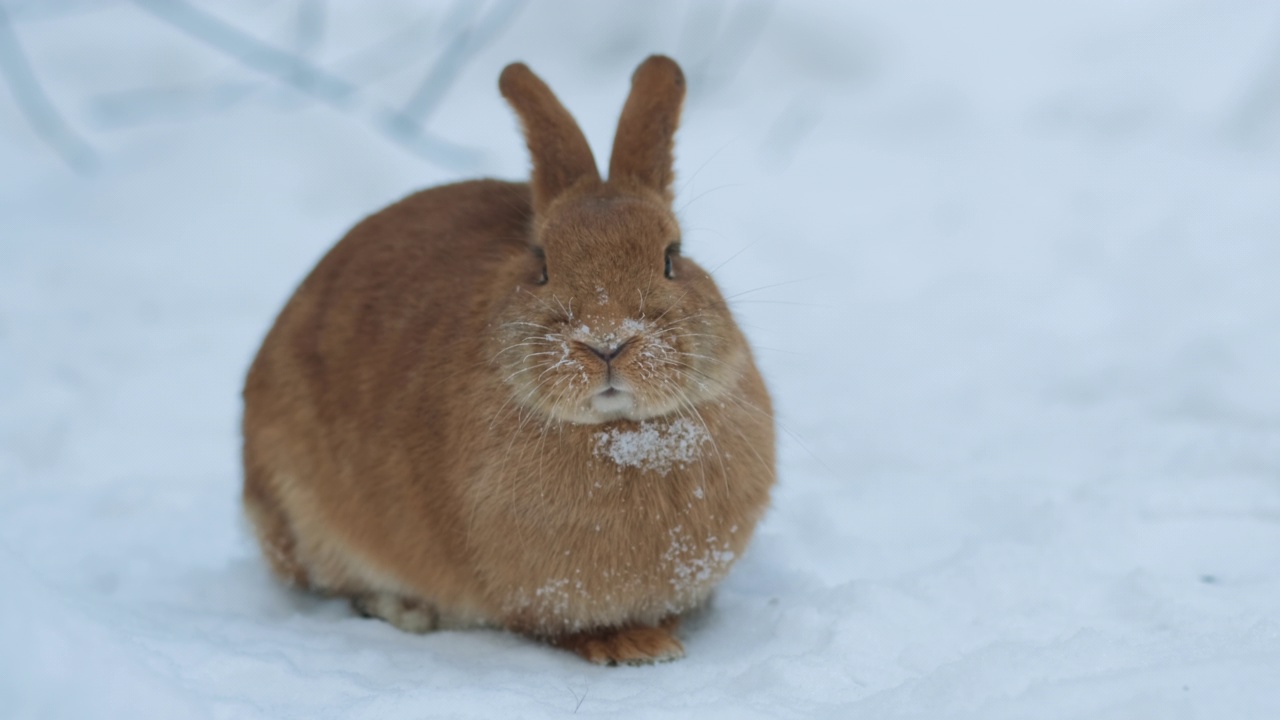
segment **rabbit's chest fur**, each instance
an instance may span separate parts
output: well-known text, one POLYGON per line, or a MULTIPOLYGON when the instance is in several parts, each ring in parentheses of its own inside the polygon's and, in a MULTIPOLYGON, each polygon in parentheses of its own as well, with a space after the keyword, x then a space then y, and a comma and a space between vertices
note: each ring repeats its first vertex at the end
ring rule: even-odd
POLYGON ((768 488, 743 487, 742 459, 724 455, 706 426, 678 418, 588 426, 568 425, 533 433, 523 442, 512 443, 516 457, 499 458, 474 486, 475 516, 468 539, 491 596, 508 622, 540 632, 553 632, 627 621, 653 621, 701 605, 745 548, 762 506, 757 497, 768 488), (529 463, 520 483, 511 483, 511 463, 529 463))

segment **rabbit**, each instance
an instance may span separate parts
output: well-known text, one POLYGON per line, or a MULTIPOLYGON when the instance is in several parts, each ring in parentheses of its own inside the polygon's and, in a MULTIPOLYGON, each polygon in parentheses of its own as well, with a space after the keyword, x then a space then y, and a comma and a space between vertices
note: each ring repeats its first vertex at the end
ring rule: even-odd
POLYGON ((243 505, 272 572, 289 585, 350 600, 356 610, 412 632, 473 627, 501 628, 569 650, 596 664, 647 664, 685 656, 677 632, 681 615, 704 605, 746 546, 769 502, 776 475, 773 405, 748 345, 710 274, 682 254, 673 201, 673 141, 685 92, 683 72, 673 60, 656 54, 639 65, 619 121, 606 181, 601 179, 582 130, 544 83, 520 62, 504 68, 498 87, 520 119, 533 165, 529 184, 484 179, 437 187, 410 195, 360 222, 325 255, 284 306, 249 369, 243 393, 243 505))

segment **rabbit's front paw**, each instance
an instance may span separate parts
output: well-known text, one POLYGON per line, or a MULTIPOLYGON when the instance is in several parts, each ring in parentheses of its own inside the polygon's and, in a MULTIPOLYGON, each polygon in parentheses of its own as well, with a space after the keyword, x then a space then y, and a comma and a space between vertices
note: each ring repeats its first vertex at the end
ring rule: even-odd
POLYGON ((636 625, 577 633, 556 638, 553 642, 556 646, 573 651, 590 662, 601 665, 641 665, 672 661, 684 657, 685 653, 682 645, 674 634, 679 618, 674 616, 663 621, 658 627, 636 625))
POLYGON ((424 633, 437 629, 439 622, 439 618, 435 608, 429 603, 389 593, 370 593, 353 597, 351 603, 356 612, 366 617, 372 617, 384 620, 402 631, 413 633, 424 633))

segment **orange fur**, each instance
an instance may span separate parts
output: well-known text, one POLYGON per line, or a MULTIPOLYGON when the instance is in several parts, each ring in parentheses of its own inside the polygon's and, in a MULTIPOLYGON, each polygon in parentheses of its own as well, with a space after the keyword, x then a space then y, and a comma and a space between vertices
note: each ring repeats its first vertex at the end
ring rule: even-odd
POLYGON ((244 393, 245 505, 273 571, 287 582, 341 597, 408 630, 488 624, 546 639, 598 663, 668 660, 684 653, 673 633, 680 613, 702 604, 748 543, 775 479, 771 402, 747 345, 709 274, 670 249, 680 230, 670 206, 671 145, 684 88, 678 65, 658 56, 639 66, 621 119, 608 181, 601 181, 581 132, 550 90, 523 65, 508 66, 499 85, 521 118, 534 163, 531 186, 482 179, 415 193, 361 222, 321 260, 280 313, 250 370, 244 393))
POLYGON ((610 181, 616 183, 628 180, 662 190, 668 202, 672 200, 670 186, 673 179, 672 157, 674 140, 685 90, 684 76, 678 65, 670 59, 662 56, 653 56, 640 65, 633 75, 633 91, 628 98, 620 118, 610 161, 610 181))
POLYGON ((517 111, 523 125, 534 164, 531 186, 534 212, 543 213, 552 200, 577 182, 599 182, 599 177, 594 156, 583 134, 568 112, 545 84, 522 63, 515 63, 505 68, 499 79, 499 87, 502 94, 517 111))

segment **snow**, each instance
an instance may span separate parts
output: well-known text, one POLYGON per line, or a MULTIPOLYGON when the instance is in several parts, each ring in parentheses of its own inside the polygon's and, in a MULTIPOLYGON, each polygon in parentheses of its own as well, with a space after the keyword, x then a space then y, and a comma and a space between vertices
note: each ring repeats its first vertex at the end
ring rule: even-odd
MULTIPOLYGON (((704 427, 685 418, 672 420, 642 421, 632 430, 611 427, 594 435, 593 455, 611 460, 620 468, 631 467, 665 476, 674 468, 686 467, 701 457, 703 445, 712 440, 704 427)), ((696 496, 701 497, 700 488, 696 496)))
POLYGON ((696 554, 700 545, 695 543, 683 527, 678 525, 670 530, 671 544, 664 555, 664 560, 674 566, 674 576, 671 580, 671 586, 680 591, 696 594, 705 583, 719 579, 728 571, 736 557, 727 540, 720 540, 714 536, 708 536, 705 540, 706 547, 701 554, 696 554), (715 547, 719 541, 720 548, 715 547))
MULTIPOLYGON (((425 126, 467 150, 447 155, 460 168, 425 162, 383 136, 377 112, 406 102, 474 4, 327 3, 327 31, 309 52, 365 88, 336 108, 307 101, 129 4, 7 2, 4 7, 51 99, 98 152, 97 172, 77 176, 30 129, 8 93, 0 93, 0 613, 0 717, 15 718, 691 717, 1044 718, 1280 718, 1280 182, 1280 4, 1254 0, 691 3, 532 3, 447 86, 425 126), (528 159, 495 81, 503 64, 519 57, 545 77, 579 119, 603 162, 632 67, 649 51, 672 52, 686 67, 691 92, 676 150, 683 251, 714 272, 755 347, 780 413, 780 480, 771 510, 707 609, 684 623, 685 660, 653 667, 608 669, 498 631, 444 631, 416 637, 353 615, 344 603, 291 593, 272 582, 238 514, 238 392, 248 363, 271 319, 304 273, 356 219, 413 189, 475 175, 521 177, 528 159)), ((296 4, 234 1, 203 6, 266 42, 294 48, 296 4)))

